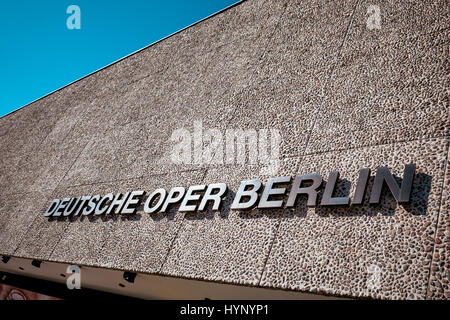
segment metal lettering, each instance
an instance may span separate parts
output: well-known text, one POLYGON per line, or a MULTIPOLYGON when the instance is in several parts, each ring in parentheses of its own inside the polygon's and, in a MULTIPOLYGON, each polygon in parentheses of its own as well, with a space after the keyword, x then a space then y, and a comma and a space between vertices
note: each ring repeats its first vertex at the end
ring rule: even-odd
POLYGON ((288 183, 292 180, 290 176, 286 176, 284 177, 280 177, 268 179, 260 200, 259 205, 258 203, 258 208, 280 208, 283 204, 283 200, 269 200, 269 195, 284 195, 286 192, 286 188, 273 188, 273 184, 284 183, 288 183))
POLYGON ((363 203, 367 187, 367 185, 370 173, 370 169, 368 168, 364 168, 360 170, 358 181, 356 185, 355 192, 352 202, 352 205, 360 205, 363 203))
POLYGON ((54 199, 49 206, 44 214, 45 217, 51 216, 55 211, 58 208, 60 201, 59 199, 54 199))
POLYGON ((134 214, 139 206, 139 205, 142 200, 141 196, 142 197, 145 193, 144 191, 132 191, 129 196, 120 213, 125 214, 134 214))
POLYGON ((155 190, 147 199, 144 205, 144 212, 147 213, 152 213, 158 210, 161 206, 164 201, 167 194, 166 190, 162 188, 155 190), (160 197, 157 203, 157 204, 152 207, 150 207, 151 204, 154 198, 159 195, 160 195, 160 197))
POLYGON ((79 204, 78 208, 74 214, 74 216, 78 216, 81 211, 82 210, 84 209, 87 203, 87 201, 91 199, 91 197, 89 196, 82 196, 80 199, 80 206, 79 204))
POLYGON ((378 167, 372 188, 369 203, 372 204, 379 204, 382 190, 385 181, 390 191, 398 203, 408 203, 410 200, 411 191, 412 187, 415 169, 415 164, 409 164, 405 166, 402 183, 400 189, 395 179, 392 175, 387 167, 378 167))
POLYGON ((325 188, 321 202, 322 207, 323 206, 331 206, 348 205, 350 200, 349 197, 334 197, 332 196, 334 192, 336 187, 336 183, 339 177, 339 173, 335 171, 334 171, 330 173, 330 174, 327 182, 325 188))
MULTIPOLYGON (((114 195, 112 193, 108 193, 99 200, 100 196, 98 195, 94 196, 93 198, 98 196, 97 202, 98 201, 97 205, 95 207, 95 215, 99 215, 103 214, 107 211, 108 207, 108 201, 112 201, 114 199, 114 195)), ((91 200, 89 203, 91 203, 92 199, 91 200)))
POLYGON ((120 213, 122 207, 125 203, 130 193, 128 192, 124 195, 121 193, 117 193, 115 197, 110 204, 108 210, 107 209, 107 214, 111 214, 112 210, 113 211, 114 207, 117 207, 115 211, 113 212, 116 213, 116 214, 120 213))
MULTIPOLYGON (((277 177, 268 179, 263 191, 261 180, 252 180, 242 181, 229 209, 238 210, 249 210, 257 206, 261 209, 266 208, 282 208, 284 203, 286 208, 295 207, 299 195, 307 195, 307 207, 317 206, 318 193, 323 183, 321 175, 316 173, 304 175, 296 175, 292 183, 286 203, 285 196, 291 181, 291 176, 277 177)), ((130 192, 113 194, 109 193, 102 197, 100 195, 53 199, 43 215, 47 217, 52 216, 89 215, 93 213, 97 215, 114 213, 119 214, 135 214, 141 203, 146 192, 139 190, 130 192)), ((145 213, 165 212, 170 205, 180 202, 179 212, 204 211, 209 203, 213 201, 212 210, 219 210, 228 189, 226 183, 218 183, 214 184, 190 186, 187 190, 183 187, 174 187, 168 192, 162 188, 155 190, 146 200, 143 207, 145 213)), ((411 199, 411 195, 415 172, 415 164, 410 163, 405 166, 401 184, 397 183, 396 179, 387 167, 381 167, 377 168, 369 199, 369 204, 379 204, 385 184, 398 203, 408 203, 411 199)), ((336 191, 340 172, 332 171, 324 188, 320 206, 328 206, 349 205, 351 199, 347 196, 341 197, 332 196, 336 191)), ((371 171, 369 168, 359 169, 359 175, 351 205, 363 205, 371 171)))
POLYGON ((65 209, 63 213, 63 216, 69 216, 76 210, 78 203, 79 205, 80 198, 71 198, 65 209))
POLYGON ((185 193, 185 188, 181 187, 175 187, 171 189, 168 196, 167 197, 161 210, 159 211, 164 212, 165 212, 167 208, 170 204, 173 204, 181 200, 185 193))
POLYGON ((86 216, 91 214, 94 213, 97 203, 100 199, 100 195, 95 195, 90 198, 88 203, 87 204, 86 208, 82 211, 82 215, 84 215, 86 216))
POLYGON ((258 192, 262 185, 261 180, 251 180, 247 181, 242 181, 239 188, 238 192, 237 192, 231 207, 231 209, 242 210, 250 210, 255 206, 258 199, 258 192), (245 196, 251 199, 246 202, 241 202, 241 198, 245 196), (252 186, 252 190, 245 190, 247 186, 252 186))
POLYGON ((296 203, 297 198, 299 194, 305 194, 308 196, 307 205, 308 207, 312 207, 317 205, 317 193, 322 183, 322 177, 318 174, 310 174, 306 175, 296 175, 289 196, 286 207, 293 207, 296 203), (300 187, 304 181, 312 181, 312 185, 308 187, 300 187))
POLYGON ((214 204, 212 210, 219 210, 222 200, 222 198, 225 194, 227 190, 227 187, 225 183, 218 183, 216 184, 210 184, 207 189, 203 197, 199 207, 198 210, 203 211, 205 208, 208 201, 214 201, 214 204), (219 188, 219 192, 215 194, 212 194, 213 190, 214 190, 219 188))
POLYGON ((198 205, 188 205, 189 200, 190 201, 194 201, 199 200, 201 196, 197 194, 191 194, 195 191, 204 191, 206 187, 206 185, 199 185, 195 186, 190 186, 180 206, 179 211, 182 212, 192 212, 196 210, 197 206, 198 205))
POLYGON ((61 215, 63 212, 67 204, 70 199, 71 198, 64 198, 59 204, 58 208, 56 210, 53 215, 54 216, 61 216, 61 215))

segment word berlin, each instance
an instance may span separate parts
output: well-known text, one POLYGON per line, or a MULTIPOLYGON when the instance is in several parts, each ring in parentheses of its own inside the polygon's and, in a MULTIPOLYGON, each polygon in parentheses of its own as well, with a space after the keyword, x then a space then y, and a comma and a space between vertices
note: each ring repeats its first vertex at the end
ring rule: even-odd
MULTIPOLYGON (((145 191, 133 191, 128 193, 107 194, 102 197, 98 195, 74 198, 54 199, 43 216, 97 215, 108 214, 134 214, 144 198, 145 191)), ((161 188, 151 193, 145 201, 143 209, 145 213, 165 212, 169 206, 181 202, 178 211, 183 212, 202 211, 206 209, 208 204, 213 203, 212 210, 219 210, 221 204, 227 193, 227 186, 223 183, 190 186, 187 190, 183 187, 174 187, 167 193, 165 189, 161 188)), ((260 196, 263 183, 259 180, 252 180, 242 181, 231 205, 231 209, 248 210, 255 208, 281 208, 285 200, 287 190, 286 186, 290 184, 293 179, 289 176, 269 178, 260 196)), ((383 187, 386 185, 398 203, 409 203, 415 170, 415 164, 409 164, 405 166, 402 182, 400 186, 387 167, 381 167, 377 168, 369 199, 369 204, 379 204, 383 187)), ((286 208, 295 207, 299 194, 307 197, 307 206, 312 207, 317 206, 318 193, 323 181, 322 177, 318 174, 309 174, 305 175, 295 175, 285 204, 286 208)), ((329 176, 325 186, 320 204, 322 206, 345 206, 350 205, 350 197, 333 197, 339 175, 335 170, 329 176)), ((361 205, 364 200, 370 173, 369 167, 360 170, 359 175, 351 205, 361 205)))

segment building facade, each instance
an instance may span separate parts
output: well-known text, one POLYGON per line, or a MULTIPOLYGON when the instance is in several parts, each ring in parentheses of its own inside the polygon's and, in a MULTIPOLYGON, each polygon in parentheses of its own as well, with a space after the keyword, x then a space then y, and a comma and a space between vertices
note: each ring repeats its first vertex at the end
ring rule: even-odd
MULTIPOLYGON (((62 271, 68 264, 105 274, 137 273, 135 282, 112 281, 107 291, 150 298, 137 279, 152 279, 197 283, 223 290, 221 286, 232 286, 236 292, 260 288, 270 297, 311 297, 315 296, 387 299, 449 299, 450 172, 449 161, 450 111, 448 101, 449 75, 449 25, 447 1, 378 1, 375 7, 371 1, 299 1, 247 0, 229 8, 40 99, 0 119, 1 148, 0 209, 0 271, 63 281, 62 271), (53 199, 65 199, 130 192, 136 190, 146 191, 134 213, 45 215, 53 199), (155 190, 208 185, 223 183, 228 189, 217 211, 210 202, 202 211, 180 211, 181 198, 162 211, 145 212, 146 198, 155 190), (262 181, 254 208, 241 209, 232 205, 242 181, 262 181), (272 208, 257 206, 271 178, 291 177, 276 187, 272 199, 282 203, 272 208), (313 189, 317 196, 299 193, 297 202, 288 207, 289 195, 314 183, 309 174, 320 176, 321 186, 313 189), (415 164, 409 192, 405 167, 415 164), (380 185, 378 203, 375 187, 378 178, 380 185), (341 202, 330 206, 323 198, 330 200, 341 202), (31 260, 41 261, 39 268, 31 260)), ((159 297, 190 297, 186 294, 159 297)), ((172 293, 183 287, 174 285, 172 293)))

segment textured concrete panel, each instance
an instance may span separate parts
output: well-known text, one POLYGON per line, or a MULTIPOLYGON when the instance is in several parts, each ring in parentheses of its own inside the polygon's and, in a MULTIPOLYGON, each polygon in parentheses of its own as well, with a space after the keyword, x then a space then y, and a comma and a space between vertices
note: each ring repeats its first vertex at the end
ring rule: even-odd
POLYGON ((161 127, 147 122, 142 122, 138 123, 130 123, 108 132, 97 139, 92 139, 85 148, 65 177, 64 185, 75 185, 114 181, 118 179, 127 179, 140 177, 147 171, 154 168, 155 172, 159 168, 153 166, 151 160, 161 157, 161 140, 157 139, 157 135, 161 127))
POLYGON ((448 16, 448 2, 444 1, 385 1, 377 2, 381 12, 381 29, 367 29, 368 8, 372 1, 362 1, 358 6, 341 51, 341 57, 325 94, 327 98, 318 115, 307 153, 349 148, 429 137, 441 137, 450 133, 450 110, 448 102, 449 66, 448 62, 449 50, 448 42, 450 30, 448 16))
POLYGON ((28 156, 28 161, 34 169, 38 177, 31 183, 29 182, 31 190, 39 190, 45 188, 56 188, 61 182, 80 154, 91 140, 95 140, 98 133, 91 133, 80 130, 79 124, 80 124, 85 106, 83 103, 75 107, 71 107, 58 121, 54 126, 52 130, 41 144, 39 149, 28 156))
MULTIPOLYGON (((44 189, 51 189, 55 188, 65 175, 83 149, 90 140, 95 138, 96 133, 83 130, 79 124, 85 109, 85 104, 81 103, 74 106, 69 107, 62 115, 57 117, 52 126, 45 132, 45 136, 38 135, 39 142, 36 142, 37 146, 31 151, 25 155, 9 157, 2 157, 0 170, 1 174, 0 189, 3 194, 22 192, 29 190, 36 191, 44 189)), ((24 134, 28 131, 25 127, 24 134)), ((6 117, 15 116, 15 112, 14 114, 6 117)), ((20 114, 21 110, 16 113, 20 114)))
POLYGON ((3 158, 22 155, 27 155, 39 149, 41 143, 52 130, 55 124, 61 116, 65 113, 68 108, 73 107, 78 101, 75 95, 71 93, 72 89, 68 90, 60 91, 54 93, 40 100, 34 102, 22 109, 2 117, 1 122, 6 121, 14 124, 8 128, 7 135, 2 136, 2 142, 0 145, 0 152, 3 158))
POLYGON ((15 250, 13 254, 14 256, 28 258, 33 258, 41 260, 48 260, 51 254, 67 227, 67 222, 63 219, 48 220, 49 218, 44 217, 43 214, 50 204, 51 200, 55 199, 58 194, 51 191, 50 196, 42 207, 37 210, 35 217, 29 227, 26 235, 22 237, 20 243, 15 250))
POLYGON ((342 295, 397 299, 425 299, 432 256, 431 249, 433 245, 444 176, 443 172, 448 148, 448 141, 444 139, 435 139, 370 147, 354 150, 330 152, 317 155, 305 156, 301 158, 298 173, 303 174, 318 172, 326 181, 330 171, 336 170, 340 172, 340 182, 338 186, 336 196, 353 195, 359 169, 367 166, 373 170, 380 166, 388 165, 396 177, 402 177, 405 163, 416 162, 416 175, 413 186, 411 205, 397 205, 391 194, 384 190, 380 206, 368 206, 368 199, 372 185, 369 185, 364 205, 347 208, 306 208, 305 202, 301 202, 296 214, 283 216, 281 224, 268 261, 261 284, 270 286, 308 291, 342 295))
MULTIPOLYGON (((264 175, 260 175, 260 166, 229 166, 218 169, 209 169, 204 181, 205 184, 227 181, 227 185, 230 190, 220 211, 205 210, 205 212, 187 213, 162 270, 163 274, 245 284, 258 285, 279 221, 278 216, 281 210, 267 211, 260 210, 247 212, 229 209, 242 180, 257 179, 264 179, 264 175)), ((278 174, 283 175, 294 171, 297 164, 297 158, 284 161, 278 174)))
POLYGON ((259 0, 247 2, 174 35, 127 58, 75 84, 80 94, 91 93, 92 87, 96 88, 95 93, 105 99, 108 95, 113 97, 100 104, 92 105, 89 109, 89 118, 96 119, 105 128, 112 128, 121 124, 146 118, 150 114, 162 115, 167 112, 180 108, 184 110, 199 108, 206 111, 224 91, 229 90, 230 84, 240 72, 238 60, 246 62, 247 57, 243 57, 241 53, 243 47, 250 47, 253 42, 271 33, 283 7, 282 4, 259 0), (244 30, 238 27, 234 23, 244 23, 249 27, 244 30), (243 15, 238 7, 247 12, 254 12, 250 15, 243 15), (260 23, 263 17, 267 20, 265 25, 260 27, 260 23), (237 28, 241 31, 236 33, 237 28))
MULTIPOLYGON (((89 265, 98 258, 98 253, 108 238, 113 225, 120 217, 116 215, 107 218, 103 216, 97 217, 98 216, 59 217, 43 217, 43 210, 40 215, 34 222, 31 228, 37 232, 33 235, 26 238, 16 253, 16 254, 24 257, 37 257, 48 260, 71 262, 89 265), (47 233, 52 235, 51 239, 45 236, 47 233)), ((77 197, 87 195, 104 195, 111 192, 115 193, 119 192, 118 183, 109 183, 105 184, 96 184, 65 188, 65 187, 57 188, 52 194, 51 199, 62 199, 68 197, 77 197)), ((51 203, 48 201, 47 206, 51 203)))
POLYGON ((0 182, 0 190, 1 194, 5 196, 9 194, 12 194, 20 192, 25 192, 29 187, 29 183, 34 181, 37 177, 37 173, 35 171, 36 168, 30 165, 27 156, 15 156, 11 157, 0 157, 0 173, 1 177, 0 182))
POLYGON ((13 124, 13 121, 10 120, 10 118, 4 117, 0 122, 0 137, 1 137, 5 136, 8 132, 10 128, 13 124))
POLYGON ((282 2, 266 0, 256 0, 245 2, 210 18, 151 46, 109 67, 92 78, 99 78, 92 84, 96 87, 107 87, 117 89, 131 83, 145 78, 150 81, 168 86, 168 82, 161 82, 161 78, 169 73, 179 69, 179 75, 183 76, 185 70, 195 82, 197 74, 209 63, 203 59, 205 54, 213 52, 225 45, 236 42, 242 42, 243 39, 254 40, 262 36, 275 25, 284 5, 282 2), (202 60, 202 65, 195 65, 198 60, 202 60), (107 80, 115 82, 112 86, 107 80))
MULTIPOLYGON (((98 257, 99 264, 106 267, 119 268, 138 271, 155 273, 160 271, 169 252, 171 246, 178 233, 184 213, 178 211, 179 203, 170 207, 166 213, 160 213, 148 214, 143 212, 143 206, 139 209, 136 217, 131 217, 131 221, 126 219, 121 219, 114 225, 110 235, 98 257)), ((133 186, 133 189, 147 191, 147 196, 154 190, 158 188, 164 188, 168 191, 173 187, 181 186, 187 188, 192 185, 201 184, 205 175, 205 170, 196 170, 194 171, 182 172, 139 179, 133 186)))
POLYGON ((445 173, 445 178, 442 189, 441 204, 439 219, 436 230, 436 235, 433 253, 433 257, 427 298, 438 299, 450 299, 450 288, 449 284, 450 278, 450 203, 450 152, 447 158, 447 167, 445 173))
POLYGON ((40 143, 52 129, 52 124, 46 125, 45 121, 38 121, 17 119, 19 120, 14 120, 14 124, 9 129, 8 134, 2 137, 2 143, 0 146, 0 152, 3 158, 10 158, 16 156, 25 156, 37 149, 40 143))
POLYGON ((46 191, 34 192, 8 195, 7 197, 2 196, 0 199, 0 254, 4 254, 8 255, 13 254, 23 238, 29 236, 30 234, 29 228, 36 217, 44 212, 50 191, 46 191))
MULTIPOLYGON (((275 31, 268 40, 264 41, 264 47, 258 60, 253 63, 253 74, 245 74, 251 83, 240 92, 233 97, 232 103, 235 107, 231 120, 226 124, 230 127, 244 129, 251 128, 262 129, 267 128, 278 129, 282 137, 280 151, 282 156, 298 156, 304 152, 315 118, 315 114, 323 102, 322 92, 327 85, 331 71, 336 63, 339 49, 344 40, 346 29, 349 23, 354 6, 354 1, 337 2, 331 1, 319 4, 291 1, 287 5, 275 31)), ((247 50, 254 50, 254 45, 247 50)))
POLYGON ((333 1, 289 1, 273 35, 265 50, 264 54, 255 67, 257 76, 274 86, 280 86, 287 87, 300 94, 298 100, 308 102, 303 99, 321 96, 323 87, 327 84, 328 78, 338 58, 339 49, 343 44, 348 26, 350 24, 356 1, 341 1, 337 3, 333 1))
POLYGON ((66 186, 95 183, 135 178, 177 171, 202 168, 205 164, 195 162, 193 154, 189 163, 179 164, 173 159, 172 155, 176 141, 171 141, 171 137, 174 131, 182 128, 192 139, 194 130, 194 121, 201 121, 205 128, 215 127, 216 119, 222 116, 220 112, 214 112, 209 116, 201 117, 202 112, 197 112, 193 109, 183 109, 173 111, 170 118, 161 113, 153 115, 148 119, 128 123, 107 131, 103 134, 92 138, 82 151, 74 164, 67 173, 62 184, 66 186))
MULTIPOLYGON (((202 164, 177 165, 170 159, 174 143, 170 141, 171 134, 178 129, 185 129, 192 132, 194 121, 202 121, 204 128, 214 128, 225 122, 234 108, 229 102, 233 94, 237 75, 241 70, 241 65, 248 65, 251 60, 260 55, 258 48, 250 55, 245 51, 255 40, 255 30, 246 32, 238 39, 233 39, 219 46, 209 41, 210 49, 201 50, 191 43, 191 32, 195 32, 195 39, 210 37, 209 30, 202 27, 198 30, 194 26, 194 31, 186 30, 186 34, 176 35, 143 51, 139 55, 142 63, 153 63, 153 51, 162 57, 171 56, 172 60, 163 59, 162 66, 155 69, 150 66, 146 69, 148 74, 135 81, 127 77, 129 83, 118 87, 108 100, 96 100, 85 108, 86 113, 80 123, 87 121, 90 132, 93 127, 106 131, 104 135, 98 139, 89 143, 67 175, 63 184, 67 186, 119 179, 136 178, 145 175, 160 174, 175 170, 198 169, 202 164), (184 50, 179 48, 180 44, 190 46, 184 50)), ((260 42, 273 30, 277 15, 281 14, 282 4, 268 6, 258 13, 269 17, 264 29, 259 29, 258 38, 260 42)), ((224 21, 220 23, 214 20, 208 23, 218 28, 224 21)), ((136 67, 128 66, 131 71, 142 70, 136 67)), ((257 0, 253 5, 262 6, 257 0)), ((248 72, 246 81, 252 78, 248 72)))

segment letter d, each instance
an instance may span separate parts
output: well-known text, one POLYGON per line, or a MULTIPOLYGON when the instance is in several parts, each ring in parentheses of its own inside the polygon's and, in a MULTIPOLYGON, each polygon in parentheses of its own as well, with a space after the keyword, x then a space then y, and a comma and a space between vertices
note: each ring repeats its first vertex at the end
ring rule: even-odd
POLYGON ((54 199, 51 203, 47 210, 44 214, 45 217, 50 216, 54 213, 57 208, 58 208, 60 201, 59 199, 54 199))

